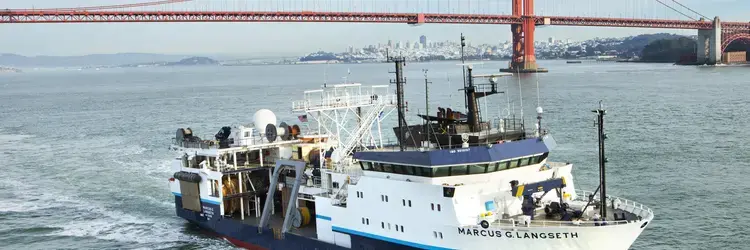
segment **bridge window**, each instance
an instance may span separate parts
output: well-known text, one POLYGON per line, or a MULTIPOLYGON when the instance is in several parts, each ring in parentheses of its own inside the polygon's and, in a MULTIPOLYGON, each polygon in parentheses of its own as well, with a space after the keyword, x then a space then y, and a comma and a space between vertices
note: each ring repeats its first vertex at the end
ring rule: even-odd
POLYGON ((482 164, 480 165, 469 165, 468 174, 480 174, 485 173, 487 172, 488 164, 482 164))
POLYGON ((403 166, 399 165, 393 165, 393 172, 397 174, 405 174, 405 171, 403 166))
POLYGON ((538 162, 539 156, 532 156, 534 157, 530 157, 529 160, 528 164, 530 165, 537 164, 538 162))
POLYGON ((373 164, 370 162, 360 162, 361 168, 364 170, 373 170, 373 164))
POLYGON ((493 164, 489 164, 487 169, 487 173, 495 172, 499 170, 500 163, 495 163, 493 164))
POLYGON ((511 169, 519 167, 519 166, 521 159, 516 159, 518 160, 514 160, 510 161, 510 163, 508 167, 508 169, 511 169))
POLYGON ((463 165, 464 166, 454 166, 450 167, 450 172, 452 177, 453 176, 466 175, 467 171, 467 166, 463 165))
POLYGON ((530 157, 522 160, 526 162, 525 163, 524 166, 529 165, 535 164, 533 163, 532 163, 534 158, 537 158, 535 157, 530 157))
POLYGON ((442 177, 449 176, 451 175, 451 171, 449 167, 437 167, 433 168, 433 177, 442 177))
POLYGON ((392 174, 393 170, 393 166, 390 164, 380 164, 383 166, 383 170, 381 171, 386 172, 391 172, 392 174))
POLYGON ((405 174, 410 175, 417 175, 415 169, 415 167, 411 166, 403 166, 404 170, 405 170, 405 174))
POLYGON ((428 177, 432 177, 433 175, 433 170, 430 168, 418 167, 416 169, 420 176, 428 177))
POLYGON ((375 163, 373 166, 373 170, 375 171, 382 172, 383 170, 383 168, 381 164, 379 163, 375 163))
POLYGON ((503 161, 505 162, 500 162, 498 167, 499 169, 497 170, 505 170, 510 169, 510 161, 503 161))

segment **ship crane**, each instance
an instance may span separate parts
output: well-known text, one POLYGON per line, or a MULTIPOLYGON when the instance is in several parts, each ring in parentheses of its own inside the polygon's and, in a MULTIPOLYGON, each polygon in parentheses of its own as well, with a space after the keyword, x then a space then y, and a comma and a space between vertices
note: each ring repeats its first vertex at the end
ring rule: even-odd
POLYGON ((523 197, 522 209, 523 215, 530 216, 533 221, 536 208, 537 207, 532 196, 533 194, 543 192, 542 198, 549 192, 553 190, 558 190, 558 194, 560 195, 560 200, 559 207, 554 206, 546 208, 547 216, 552 215, 551 212, 556 213, 561 212, 565 217, 565 206, 562 200, 562 188, 566 187, 566 182, 564 177, 560 178, 556 178, 543 181, 518 185, 518 181, 511 181, 511 194, 515 197, 523 197))

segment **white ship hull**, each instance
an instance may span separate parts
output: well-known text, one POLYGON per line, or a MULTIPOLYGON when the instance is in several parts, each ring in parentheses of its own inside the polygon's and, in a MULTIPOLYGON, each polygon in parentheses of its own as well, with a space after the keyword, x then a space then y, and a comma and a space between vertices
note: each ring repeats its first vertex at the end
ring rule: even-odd
MULTIPOLYGON (((451 244, 446 244, 446 249, 488 249, 541 250, 545 249, 556 250, 576 249, 578 250, 585 249, 598 250, 602 249, 613 250, 627 250, 635 241, 645 227, 641 228, 645 221, 620 225, 593 227, 542 228, 527 227, 505 228, 495 228, 483 229, 479 228, 469 229, 459 229, 453 228, 454 234, 446 236, 446 240, 456 242, 451 244)), ((446 227, 446 231, 450 228, 446 227)))

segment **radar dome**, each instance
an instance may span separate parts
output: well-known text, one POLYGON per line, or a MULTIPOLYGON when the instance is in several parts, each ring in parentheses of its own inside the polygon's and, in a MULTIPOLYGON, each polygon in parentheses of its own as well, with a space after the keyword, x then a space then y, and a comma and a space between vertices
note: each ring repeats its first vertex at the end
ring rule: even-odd
POLYGON ((259 131, 264 131, 268 124, 272 124, 276 127, 276 118, 275 114, 271 111, 267 109, 263 109, 256 111, 253 117, 254 123, 254 127, 259 131))

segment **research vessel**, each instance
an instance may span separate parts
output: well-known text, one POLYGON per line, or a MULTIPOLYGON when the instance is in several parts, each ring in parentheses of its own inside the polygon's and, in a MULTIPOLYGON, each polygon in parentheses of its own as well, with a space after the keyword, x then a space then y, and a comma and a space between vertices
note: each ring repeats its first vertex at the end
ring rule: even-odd
MULTIPOLYGON (((542 111, 539 107, 534 129, 527 132, 524 126, 509 126, 508 122, 488 123, 484 129, 474 133, 470 124, 483 123, 453 121, 456 125, 467 124, 469 131, 437 131, 450 142, 438 138, 409 144, 399 131, 422 132, 408 128, 405 117, 403 59, 393 58, 396 70, 395 91, 388 85, 367 86, 356 83, 338 84, 304 92, 302 99, 291 104, 298 119, 294 123, 278 122, 275 114, 269 109, 257 110, 250 124, 221 127, 214 136, 199 137, 189 128, 178 128, 171 147, 176 153, 169 182, 178 216, 213 233, 237 246, 250 249, 596 249, 628 249, 654 217, 652 210, 639 203, 606 194, 604 143, 604 109, 595 109, 600 145, 600 185, 592 192, 576 190, 571 163, 549 161, 549 156, 556 143, 549 132, 541 125, 542 111), (399 125, 395 136, 381 132, 395 111, 399 125), (482 131, 500 134, 492 137, 478 137, 482 131), (396 137, 396 144, 388 144, 388 137, 396 137)), ((475 92, 477 86, 466 84, 464 91, 475 92)), ((425 125, 422 129, 426 132, 433 126, 425 125)))

